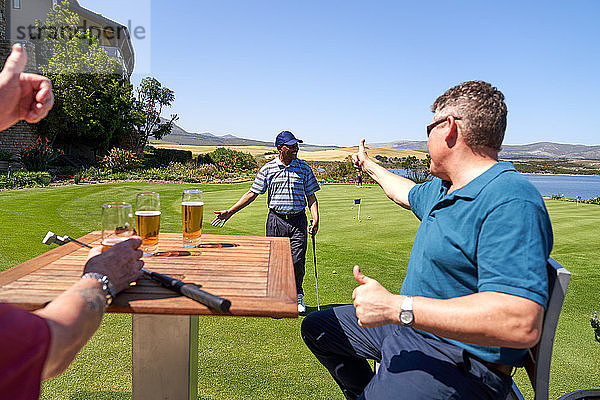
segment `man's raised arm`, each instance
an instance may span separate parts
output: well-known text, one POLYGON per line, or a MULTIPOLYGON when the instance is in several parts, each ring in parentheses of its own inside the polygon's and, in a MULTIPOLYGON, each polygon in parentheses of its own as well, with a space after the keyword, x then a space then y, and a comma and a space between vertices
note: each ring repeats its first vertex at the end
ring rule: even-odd
POLYGON ((359 170, 367 173, 379 184, 390 199, 401 206, 407 209, 411 209, 408 199, 408 193, 415 184, 414 182, 410 180, 395 174, 382 167, 368 157, 365 147, 365 139, 362 139, 358 148, 358 152, 352 155, 353 165, 359 170))

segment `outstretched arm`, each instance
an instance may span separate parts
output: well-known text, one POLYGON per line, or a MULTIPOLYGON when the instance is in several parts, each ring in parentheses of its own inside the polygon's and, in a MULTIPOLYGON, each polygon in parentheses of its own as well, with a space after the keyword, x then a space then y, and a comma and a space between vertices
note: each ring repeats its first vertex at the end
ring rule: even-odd
POLYGON ((222 227, 225 223, 233 214, 242 209, 255 200, 258 195, 252 191, 248 191, 230 208, 226 210, 214 211, 216 215, 215 219, 210 223, 214 226, 222 227))
POLYGON ((382 188, 386 194, 391 200, 405 208, 410 210, 410 205, 408 199, 408 194, 410 190, 416 183, 393 173, 382 167, 368 157, 367 153, 364 146, 366 139, 362 139, 359 145, 358 152, 352 155, 353 164, 359 171, 363 171, 369 174, 382 188))
MULTIPOLYGON (((498 346, 516 348, 529 348, 538 342, 540 337, 544 310, 541 305, 528 299, 499 292, 481 292, 449 299, 435 299, 423 297, 415 297, 413 303, 414 327, 442 337, 485 346, 498 346)), ((354 266, 354 277, 360 285, 353 291, 353 300, 360 326, 373 327, 389 324, 400 324, 399 315, 405 296, 392 294, 377 281, 362 274, 358 266, 354 266)))
MULTIPOLYGON (((96 278, 85 278, 80 280, 45 307, 35 312, 47 321, 51 334, 51 340, 47 358, 43 368, 42 379, 49 379, 62 373, 70 364, 76 355, 98 328, 102 319, 106 305, 106 299, 100 283, 96 278)), ((100 246, 90 250, 83 273, 94 272, 108 276, 116 291, 120 292, 126 288, 139 277, 144 262, 138 259, 143 255, 141 251, 136 249, 142 244, 140 238, 134 238, 118 244, 103 252, 100 246)))

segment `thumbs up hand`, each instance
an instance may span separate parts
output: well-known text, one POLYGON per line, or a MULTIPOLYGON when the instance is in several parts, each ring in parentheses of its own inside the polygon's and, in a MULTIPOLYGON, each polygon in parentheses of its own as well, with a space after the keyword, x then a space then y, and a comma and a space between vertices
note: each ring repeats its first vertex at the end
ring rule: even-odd
POLYGON ((361 172, 364 170, 363 166, 365 162, 369 160, 369 158, 365 149, 365 139, 362 139, 359 144, 358 149, 358 151, 352 155, 352 161, 354 166, 357 170, 357 171, 361 172))
POLYGON ((361 285, 354 289, 352 297, 358 320, 359 326, 368 328, 380 326, 392 323, 398 323, 400 307, 401 296, 394 295, 386 289, 376 280, 368 277, 361 272, 359 266, 355 265, 353 271, 355 280, 361 285))
POLYGON ((32 123, 38 122, 47 115, 53 104, 53 99, 52 86, 49 79, 36 74, 24 73, 23 71, 27 62, 27 55, 25 49, 18 44, 14 44, 11 53, 7 59, 4 67, 0 74, 0 130, 6 129, 18 121, 23 120, 32 123))

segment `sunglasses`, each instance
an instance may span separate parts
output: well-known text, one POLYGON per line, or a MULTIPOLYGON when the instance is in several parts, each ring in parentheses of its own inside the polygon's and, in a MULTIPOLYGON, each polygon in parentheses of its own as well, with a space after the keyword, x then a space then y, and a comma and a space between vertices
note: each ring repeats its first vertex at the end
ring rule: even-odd
MULTIPOLYGON (((444 117, 444 118, 438 120, 434 122, 427 126, 427 137, 429 137, 432 130, 437 126, 444 122, 446 122, 448 117, 444 117)), ((460 120, 462 118, 458 117, 452 117, 456 120, 460 120)))

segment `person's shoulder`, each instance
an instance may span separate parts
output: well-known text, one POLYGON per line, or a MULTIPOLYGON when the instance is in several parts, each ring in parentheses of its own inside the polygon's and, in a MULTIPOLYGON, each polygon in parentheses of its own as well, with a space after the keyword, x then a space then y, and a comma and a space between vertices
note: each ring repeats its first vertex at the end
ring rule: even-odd
POLYGON ((517 171, 512 165, 512 163, 506 162, 506 164, 501 166, 502 170, 495 178, 490 181, 489 185, 490 193, 494 193, 498 200, 504 202, 514 200, 530 202, 536 204, 543 205, 543 198, 535 186, 523 175, 517 171))
POLYGON ((260 172, 265 172, 277 168, 277 165, 276 158, 274 158, 266 163, 260 168, 260 172))
POLYGON ((294 167, 299 168, 305 171, 312 171, 311 167, 310 166, 306 161, 300 159, 296 159, 292 162, 294 163, 294 167))
POLYGON ((301 159, 296 158, 294 161, 295 162, 297 166, 299 166, 303 168, 310 168, 310 167, 307 162, 301 159))
MULTIPOLYGON (((444 181, 437 177, 433 176, 425 182, 418 183, 413 186, 412 190, 423 192, 428 192, 432 191, 438 193, 443 189, 444 185, 444 181)), ((447 183, 446 186, 450 186, 447 183)))

